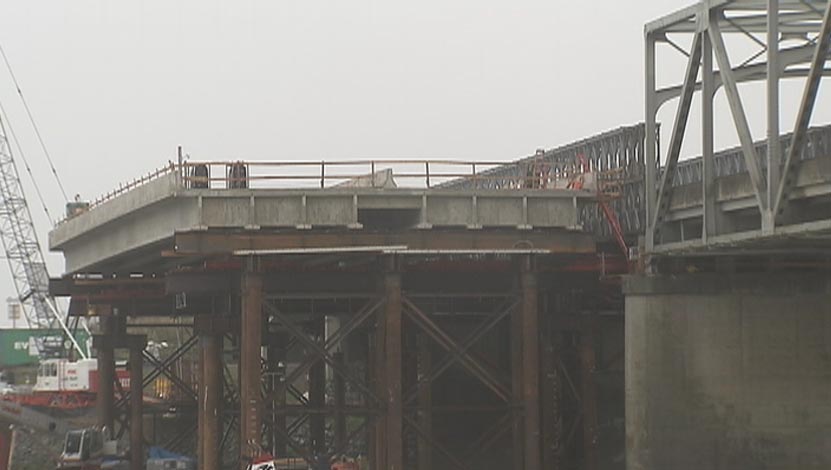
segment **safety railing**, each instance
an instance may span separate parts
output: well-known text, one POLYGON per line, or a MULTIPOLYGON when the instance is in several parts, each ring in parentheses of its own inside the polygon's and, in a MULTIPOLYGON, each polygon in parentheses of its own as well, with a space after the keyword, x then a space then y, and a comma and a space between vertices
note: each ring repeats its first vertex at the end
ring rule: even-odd
POLYGON ((559 168, 540 160, 512 162, 448 160, 401 160, 286 161, 191 161, 173 162, 126 183, 88 203, 78 202, 70 204, 72 210, 63 221, 101 205, 125 193, 168 175, 176 175, 176 184, 183 189, 210 189, 214 190, 255 188, 290 189, 367 188, 387 189, 396 188, 419 188, 503 190, 549 190, 554 189, 575 190, 574 179, 584 170, 579 167, 559 168))
POLYGON ((498 187, 492 184, 486 185, 491 189, 567 189, 570 174, 549 172, 544 166, 492 161, 418 160, 352 160, 315 162, 305 161, 230 161, 186 162, 182 164, 180 177, 186 189, 293 188, 341 188, 354 187, 388 189, 397 187, 406 188, 429 188, 442 187, 450 181, 456 181, 499 182, 498 187), (487 174, 486 170, 512 165, 518 166, 515 175, 509 178, 487 174))
POLYGON ((102 204, 120 195, 145 184, 149 182, 157 179, 165 175, 170 174, 176 171, 176 164, 171 162, 167 165, 159 168, 140 177, 126 183, 122 183, 115 189, 105 194, 90 202, 88 208, 90 209, 102 204))

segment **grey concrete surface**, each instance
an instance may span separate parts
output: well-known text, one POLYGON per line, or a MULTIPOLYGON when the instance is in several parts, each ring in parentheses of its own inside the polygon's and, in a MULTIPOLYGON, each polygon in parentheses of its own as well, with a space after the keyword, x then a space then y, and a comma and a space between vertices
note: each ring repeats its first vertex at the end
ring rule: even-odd
POLYGON ((57 225, 49 234, 49 249, 64 252, 67 273, 82 271, 104 260, 142 249, 172 238, 176 232, 207 230, 280 230, 353 229, 394 230, 446 228, 529 230, 533 228, 540 229, 579 230, 578 216, 581 203, 593 204, 593 194, 589 191, 553 190, 460 190, 344 187, 319 189, 185 189, 175 175, 171 173, 129 191, 57 225))
POLYGON ((626 364, 627 466, 628 470, 689 469, 831 469, 831 283, 828 276, 790 276, 772 274, 746 277, 693 276, 676 278, 629 278, 626 283, 626 364))

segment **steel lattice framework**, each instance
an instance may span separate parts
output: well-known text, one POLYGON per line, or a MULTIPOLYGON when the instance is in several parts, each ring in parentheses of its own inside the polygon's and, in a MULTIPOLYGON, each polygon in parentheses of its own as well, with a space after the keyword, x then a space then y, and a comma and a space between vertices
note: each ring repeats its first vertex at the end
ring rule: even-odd
MULTIPOLYGON (((528 167, 541 161, 549 166, 553 179, 567 179, 574 175, 586 172, 602 172, 620 169, 622 182, 620 197, 609 203, 620 221, 624 234, 631 235, 642 233, 645 226, 643 196, 644 170, 644 149, 645 127, 643 123, 616 129, 547 151, 542 154, 521 159, 509 165, 505 165, 478 173, 482 178, 468 178, 450 181, 439 187, 451 189, 510 189, 526 174, 528 167)), ((579 220, 583 228, 604 238, 611 236, 607 222, 597 205, 586 205, 581 208, 579 220)))
MULTIPOLYGON (((788 208, 797 179, 797 168, 801 161, 823 149, 827 157, 827 130, 808 131, 821 79, 831 73, 826 66, 831 40, 831 2, 815 0, 708 0, 648 24, 645 29, 646 43, 646 184, 647 250, 655 253, 662 244, 680 243, 668 227, 674 188, 684 184, 696 183, 701 186, 701 236, 687 242, 697 246, 730 241, 737 231, 724 217, 719 206, 716 181, 720 174, 748 173, 755 200, 756 226, 752 231, 759 237, 777 236, 783 226, 804 221, 790 216, 788 208), (754 145, 739 84, 752 81, 765 81, 767 90, 767 143, 754 145), (714 100, 720 88, 724 91, 740 142, 739 160, 714 153, 714 100), (780 136, 780 80, 803 77, 806 82, 792 136, 780 136), (688 58, 683 83, 659 89, 656 83, 656 50, 658 45, 669 46, 688 58), (693 98, 698 91, 701 95, 703 157, 695 163, 678 163, 690 115, 693 98), (657 114, 662 106, 678 97, 675 117, 666 156, 663 160, 656 146, 658 139, 657 114), (739 35, 758 45, 758 51, 737 66, 730 60, 725 40, 739 35), (732 161, 735 172, 722 167, 732 161), (679 45, 691 41, 689 50, 679 45)), ((743 227, 743 239, 749 232, 743 227)))
POLYGON ((18 296, 29 325, 34 328, 53 328, 57 326, 57 318, 48 303, 53 300, 48 295, 48 273, 18 172, 6 134, 5 125, 0 119, 0 235, 18 296))

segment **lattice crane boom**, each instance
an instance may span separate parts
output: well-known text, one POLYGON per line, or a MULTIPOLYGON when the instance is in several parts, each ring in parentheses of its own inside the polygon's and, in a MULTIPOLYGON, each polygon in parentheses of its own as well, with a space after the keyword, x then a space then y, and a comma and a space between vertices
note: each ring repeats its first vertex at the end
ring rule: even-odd
POLYGON ((19 175, 7 136, 5 123, 0 120, 0 235, 13 279, 22 307, 30 326, 40 328, 52 328, 56 326, 56 321, 46 304, 48 296, 48 273, 19 175))
MULTIPOLYGON (((48 291, 49 275, 30 211, 6 131, 6 125, 0 116, 0 235, 12 277, 24 315, 31 328, 50 329, 62 328, 82 357, 86 355, 76 341, 58 312, 54 298, 50 296, 48 291)), ((60 354, 63 348, 61 344, 42 347, 41 356, 52 356, 60 354)))

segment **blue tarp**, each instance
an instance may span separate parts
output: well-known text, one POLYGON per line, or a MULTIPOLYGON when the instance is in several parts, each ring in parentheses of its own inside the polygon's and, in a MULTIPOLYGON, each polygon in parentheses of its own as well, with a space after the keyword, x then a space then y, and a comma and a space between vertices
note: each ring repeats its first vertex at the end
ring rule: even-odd
POLYGON ((162 448, 158 447, 150 447, 149 452, 149 459, 167 459, 180 460, 193 461, 192 458, 170 452, 162 448))

